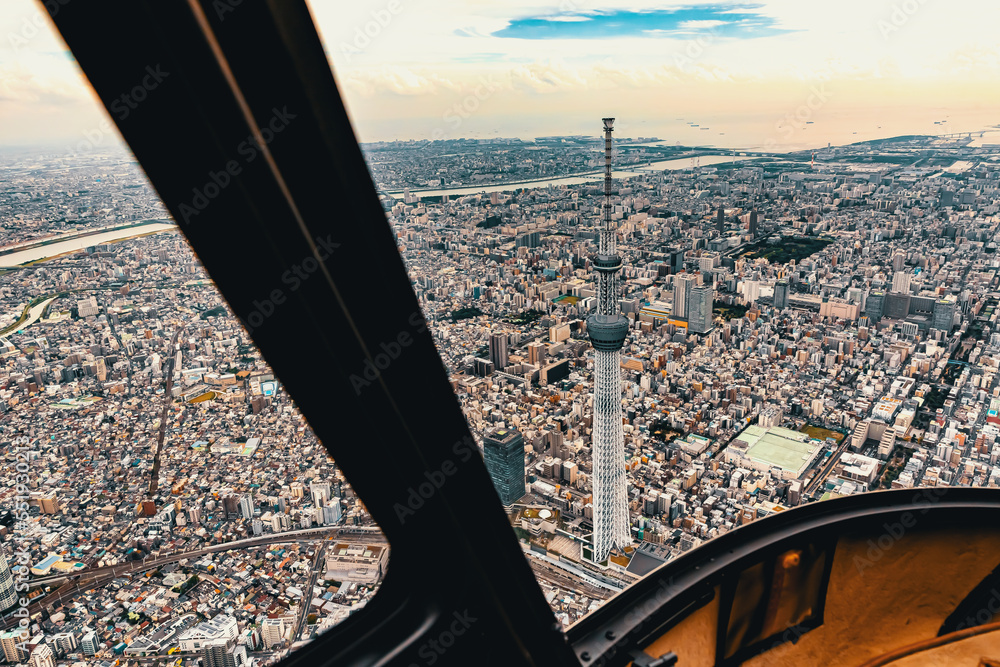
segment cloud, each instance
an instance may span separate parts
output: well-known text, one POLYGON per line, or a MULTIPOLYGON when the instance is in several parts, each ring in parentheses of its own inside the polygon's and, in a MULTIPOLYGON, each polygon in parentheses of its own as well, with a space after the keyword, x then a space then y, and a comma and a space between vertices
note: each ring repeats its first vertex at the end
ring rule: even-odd
POLYGON ((463 89, 461 84, 432 71, 422 71, 405 68, 380 67, 382 68, 362 70, 352 70, 342 76, 342 84, 352 91, 364 97, 371 97, 378 94, 388 94, 402 96, 436 95, 446 91, 459 92, 463 89))
POLYGON ((592 20, 592 16, 580 15, 560 15, 558 16, 552 16, 547 18, 548 21, 561 22, 580 22, 592 20))
POLYGON ((639 10, 623 9, 559 14, 555 15, 538 14, 512 19, 507 26, 492 33, 492 37, 527 39, 562 39, 593 40, 652 35, 684 35, 692 30, 723 29, 724 36, 738 39, 780 35, 790 31, 779 27, 775 19, 757 11, 759 5, 726 5, 693 6, 670 9, 651 9, 639 10))
POLYGON ((942 70, 953 76, 960 73, 964 75, 975 75, 976 77, 995 76, 1000 67, 1000 49, 974 45, 966 45, 949 53, 941 59, 942 70))
POLYGON ((560 64, 540 63, 533 63, 516 67, 509 71, 511 87, 517 90, 526 90, 536 93, 548 93, 565 91, 587 86, 587 81, 580 71, 560 64))
POLYGON ((683 30, 691 30, 710 29, 725 25, 726 25, 730 22, 717 20, 691 20, 680 22, 677 27, 683 30))
POLYGON ((42 106, 57 106, 76 105, 90 100, 87 89, 80 85, 79 81, 68 82, 62 77, 55 78, 37 74, 21 66, 0 65, 0 101, 27 105, 35 107, 42 106))

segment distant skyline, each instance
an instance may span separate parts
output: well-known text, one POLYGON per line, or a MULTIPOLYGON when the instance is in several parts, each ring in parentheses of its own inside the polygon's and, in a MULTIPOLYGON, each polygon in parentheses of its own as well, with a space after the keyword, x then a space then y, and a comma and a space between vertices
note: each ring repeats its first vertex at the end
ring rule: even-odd
MULTIPOLYGON (((352 3, 312 0, 311 6, 361 141, 510 136, 525 138, 557 134, 598 134, 592 119, 614 114, 620 136, 655 136, 672 143, 792 149, 903 134, 976 130, 999 123, 1000 44, 992 33, 1000 20, 1000 4, 987 2, 844 0, 834 4, 784 0, 753 2, 630 2, 612 7, 583 0, 562 0, 553 3, 422 0, 376 0, 352 3)), ((107 117, 39 4, 28 0, 6 0, 0 7, 0 146, 36 145, 63 146, 121 141, 106 125, 107 117)))

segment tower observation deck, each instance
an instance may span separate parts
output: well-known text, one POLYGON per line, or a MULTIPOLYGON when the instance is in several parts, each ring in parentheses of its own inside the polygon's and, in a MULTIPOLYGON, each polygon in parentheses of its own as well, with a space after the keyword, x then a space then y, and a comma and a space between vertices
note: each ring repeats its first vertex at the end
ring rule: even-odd
POLYGON ((587 329, 595 354, 594 427, 592 447, 593 467, 592 483, 594 510, 593 558, 595 562, 605 561, 614 547, 622 548, 631 543, 629 524, 621 403, 621 350, 629 329, 629 320, 620 313, 620 271, 623 263, 617 251, 617 228, 612 219, 611 182, 612 137, 614 118, 604 118, 605 144, 605 182, 602 220, 600 226, 598 254, 592 258, 598 282, 598 311, 587 318, 587 329))

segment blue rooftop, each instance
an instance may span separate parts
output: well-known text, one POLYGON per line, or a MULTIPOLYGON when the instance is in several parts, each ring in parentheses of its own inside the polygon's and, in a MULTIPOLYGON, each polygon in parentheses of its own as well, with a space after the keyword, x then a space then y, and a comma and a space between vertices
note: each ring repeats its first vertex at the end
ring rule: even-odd
POLYGON ((56 563, 62 560, 62 555, 52 554, 39 563, 34 566, 36 568, 41 569, 50 567, 56 563))

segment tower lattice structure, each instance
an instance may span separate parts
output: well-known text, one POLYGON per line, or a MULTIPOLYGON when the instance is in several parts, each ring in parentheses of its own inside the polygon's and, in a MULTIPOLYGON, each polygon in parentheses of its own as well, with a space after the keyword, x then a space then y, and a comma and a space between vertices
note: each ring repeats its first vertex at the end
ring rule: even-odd
POLYGON ((588 334, 595 351, 594 422, 592 449, 593 466, 592 483, 594 511, 594 562, 604 561, 615 547, 624 548, 632 542, 630 537, 621 399, 621 349, 629 329, 628 319, 621 314, 619 296, 622 261, 617 249, 617 229, 612 217, 611 186, 612 137, 614 118, 604 118, 605 144, 605 191, 598 252, 593 261, 598 281, 598 311, 587 319, 588 334))

